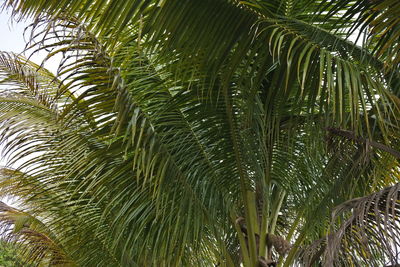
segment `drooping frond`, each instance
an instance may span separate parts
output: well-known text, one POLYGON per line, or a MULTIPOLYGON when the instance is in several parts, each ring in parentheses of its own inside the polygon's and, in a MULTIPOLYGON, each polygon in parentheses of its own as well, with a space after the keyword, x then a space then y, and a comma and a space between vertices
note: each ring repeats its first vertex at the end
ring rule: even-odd
MULTIPOLYGON (((365 49, 357 47, 335 34, 338 23, 324 21, 320 9, 324 6, 324 2, 312 4, 306 1, 302 2, 302 8, 295 9, 295 5, 285 1, 278 1, 269 4, 259 3, 255 1, 241 2, 220 0, 207 2, 195 0, 190 0, 183 5, 178 1, 130 1, 124 2, 68 1, 51 5, 42 6, 30 1, 26 2, 12 1, 7 2, 17 11, 23 13, 44 14, 56 12, 72 15, 78 14, 109 43, 123 40, 119 34, 124 30, 124 35, 144 41, 142 51, 149 53, 164 64, 172 65, 174 70, 189 78, 202 79, 207 76, 207 90, 220 90, 222 96, 222 88, 213 88, 213 79, 220 79, 223 86, 227 86, 235 80, 234 73, 242 73, 246 78, 250 72, 254 77, 252 84, 246 84, 246 88, 259 88, 263 78, 272 70, 280 75, 272 86, 283 93, 277 95, 293 96, 300 98, 299 103, 307 106, 313 112, 335 113, 335 122, 343 124, 348 120, 347 113, 354 129, 361 115, 371 113, 382 119, 383 113, 389 112, 382 71, 383 64, 365 49), (373 98, 378 93, 381 97, 379 101, 373 98), (108 12, 112 8, 121 12, 108 12), (324 29, 321 25, 330 26, 330 29, 324 29), (136 34, 134 28, 139 28, 136 34)), ((345 12, 352 7, 344 6, 336 9, 345 12)))
MULTIPOLYGON (((30 202, 41 203, 39 212, 49 204, 59 207, 51 215, 57 218, 50 227, 61 236, 67 251, 78 263, 115 264, 116 258, 120 262, 154 263, 179 265, 181 261, 187 266, 193 261, 201 265, 217 261, 218 257, 231 257, 229 251, 222 252, 216 251, 212 244, 216 238, 221 244, 223 238, 231 238, 231 226, 218 221, 209 225, 203 223, 218 217, 226 211, 210 208, 224 203, 223 193, 216 190, 217 181, 198 180, 192 173, 197 166, 198 171, 214 172, 205 153, 197 155, 197 149, 189 154, 190 142, 196 141, 196 135, 182 113, 173 106, 173 99, 165 84, 154 69, 146 62, 138 60, 123 80, 119 71, 111 65, 111 61, 107 56, 99 57, 104 53, 92 37, 82 32, 77 36, 72 34, 61 43, 53 43, 54 48, 67 54, 79 48, 80 55, 74 56, 75 62, 64 64, 60 69, 60 73, 68 77, 63 87, 76 92, 78 96, 59 107, 57 120, 51 121, 45 129, 50 132, 43 143, 44 153, 23 163, 22 168, 35 166, 22 181, 15 180, 14 191, 8 191, 30 202), (140 90, 154 88, 155 93, 148 91, 161 100, 169 99, 171 107, 165 110, 149 109, 147 95, 140 90), (119 104, 126 103, 127 113, 120 111, 118 118, 114 109, 116 98, 120 99, 119 104), (204 254, 203 260, 192 257, 188 245, 204 254), (71 230, 61 231, 61 218, 71 223, 71 230), (182 156, 173 155, 173 151, 180 152, 176 137, 181 138, 182 156), (86 236, 87 243, 86 253, 80 240, 86 236), (160 114, 170 114, 171 121, 163 119, 160 114), (202 168, 196 165, 194 157, 201 159, 202 168), (104 247, 93 248, 100 238, 104 247), (182 129, 177 127, 176 120, 182 120, 182 129), (81 217, 73 213, 79 206, 81 217), (188 203, 195 203, 196 209, 189 208, 188 203), (123 216, 126 212, 139 215, 135 216, 123 216), (149 84, 139 83, 149 77, 149 84), (170 247, 175 247, 177 251, 171 252, 170 247), (173 232, 168 229, 178 226, 173 232), (130 86, 130 92, 123 82, 130 86), (79 252, 76 245, 81 243, 79 252), (78 72, 73 66, 79 66, 78 72), (132 229, 144 229, 139 232, 132 229), (107 254, 101 249, 108 249, 107 254), (228 235, 220 234, 221 230, 228 235), (91 224, 90 231, 86 228, 91 224)), ((24 149, 25 140, 17 139, 18 147, 21 151, 21 160, 30 149, 24 149)), ((80 26, 70 22, 71 33, 77 33, 80 26)), ((38 136, 26 141, 39 140, 38 136)), ((38 144, 31 149, 39 149, 38 144)), ((11 114, 5 110, 4 115, 11 114)), ((199 142, 196 147, 202 148, 199 142)))
POLYGON ((20 258, 24 259, 24 264, 46 265, 55 266, 75 266, 66 255, 62 248, 53 238, 52 233, 48 231, 42 222, 31 215, 27 213, 11 207, 0 201, 0 226, 2 238, 13 244, 20 258))
MULTIPOLYGON (((333 219, 332 233, 325 239, 318 253, 324 258, 324 264, 331 266, 347 266, 364 264, 368 265, 372 264, 378 266, 395 265, 399 263, 398 257, 400 240, 398 239, 400 230, 399 225, 398 207, 399 197, 399 186, 398 184, 365 197, 357 198, 344 203, 336 208, 333 219)), ((395 173, 392 175, 399 175, 395 173)))
MULTIPOLYGON (((392 147, 388 147, 378 142, 366 139, 356 138, 350 132, 337 129, 330 129, 332 136, 336 140, 334 145, 339 153, 348 153, 350 147, 356 147, 363 155, 359 164, 365 168, 369 169, 364 178, 363 187, 354 187, 354 196, 359 196, 336 206, 330 220, 329 232, 318 240, 311 243, 311 245, 304 248, 301 253, 305 266, 313 266, 313 264, 321 263, 328 266, 348 266, 368 264, 377 265, 383 265, 398 264, 398 235, 400 221, 397 213, 399 172, 397 142, 392 143, 392 147), (378 190, 383 187, 387 188, 378 190)), ((350 188, 352 183, 361 182, 359 180, 345 184, 350 188)))

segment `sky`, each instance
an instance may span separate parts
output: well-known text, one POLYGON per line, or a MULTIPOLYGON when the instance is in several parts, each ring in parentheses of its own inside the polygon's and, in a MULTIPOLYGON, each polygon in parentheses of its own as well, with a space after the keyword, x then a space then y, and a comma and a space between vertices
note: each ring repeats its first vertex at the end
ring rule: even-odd
POLYGON ((25 46, 25 42, 23 36, 24 29, 29 25, 29 21, 25 21, 17 23, 10 18, 10 14, 5 11, 0 11, 0 51, 6 51, 10 52, 10 51, 18 53, 22 52, 25 46))
MULTIPOLYGON (((0 9, 0 51, 19 53, 23 53, 26 43, 24 39, 24 30, 31 24, 32 20, 27 20, 19 22, 12 18, 10 13, 0 9)), ((24 56, 29 56, 29 59, 39 65, 47 54, 43 51, 33 54, 28 53, 24 56)), ((57 72, 58 65, 60 57, 55 57, 55 59, 46 61, 44 65, 47 69, 55 73, 57 72)), ((29 28, 26 35, 29 37, 30 32, 30 28, 29 28)))
MULTIPOLYGON (((25 46, 25 42, 23 36, 24 29, 29 25, 29 21, 25 21, 18 23, 10 19, 10 14, 4 11, 0 11, 0 51, 20 53, 22 52, 25 46)), ((0 199, 8 204, 13 204, 16 206, 13 200, 8 198, 0 199)), ((5 166, 6 162, 0 155, 0 166, 5 166)))

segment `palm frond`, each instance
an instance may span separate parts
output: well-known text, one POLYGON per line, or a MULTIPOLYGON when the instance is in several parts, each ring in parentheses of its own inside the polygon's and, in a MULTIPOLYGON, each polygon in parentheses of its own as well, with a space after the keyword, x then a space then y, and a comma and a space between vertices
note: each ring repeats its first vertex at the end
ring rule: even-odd
POLYGON ((46 60, 61 54, 62 58, 56 79, 42 68, 19 57, 4 54, 1 61, 1 74, 10 91, 1 99, 2 140, 14 163, 23 161, 19 168, 27 174, 4 178, 3 185, 8 193, 18 195, 40 217, 57 237, 68 256, 78 264, 113 266, 123 265, 208 266, 212 264, 253 266, 263 262, 278 262, 287 266, 294 264, 301 248, 324 236, 331 223, 330 212, 337 205, 355 197, 361 197, 393 183, 396 178, 388 174, 396 168, 398 115, 395 78, 400 75, 395 68, 384 68, 389 60, 366 45, 358 46, 345 39, 350 28, 358 27, 359 20, 353 16, 362 5, 358 0, 350 3, 326 1, 199 1, 62 1, 55 3, 39 1, 10 1, 5 3, 21 16, 36 15, 29 51, 48 51, 46 60), (285 256, 278 245, 270 246, 272 241, 287 240, 293 245, 285 256), (244 217, 246 232, 235 220, 244 217), (326 140, 326 128, 337 135, 326 140))
POLYGON ((2 236, 9 242, 14 243, 20 257, 24 259, 24 264, 48 264, 52 266, 75 266, 66 255, 63 250, 54 238, 51 232, 48 231, 42 222, 31 215, 27 213, 11 207, 0 201, 0 227, 2 236))

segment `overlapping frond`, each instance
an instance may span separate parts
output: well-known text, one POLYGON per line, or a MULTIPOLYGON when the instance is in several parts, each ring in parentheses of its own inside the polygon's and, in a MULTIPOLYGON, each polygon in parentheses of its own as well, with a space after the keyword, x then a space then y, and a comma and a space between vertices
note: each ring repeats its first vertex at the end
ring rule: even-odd
POLYGON ((387 178, 387 173, 396 168, 396 133, 398 129, 395 78, 399 71, 386 66, 392 62, 366 45, 358 46, 346 40, 348 30, 362 24, 352 15, 363 5, 358 1, 278 1, 96 1, 10 1, 5 3, 21 16, 36 15, 29 50, 48 51, 46 60, 61 54, 62 58, 57 77, 19 56, 4 54, 0 57, 0 74, 8 91, 1 100, 2 141, 14 164, 21 162, 20 167, 26 174, 9 176, 1 182, 7 193, 19 196, 57 238, 69 258, 79 265, 98 266, 208 266, 212 264, 253 266, 258 262, 278 262, 290 267, 305 246, 324 236, 331 222, 330 210, 349 199, 367 194, 394 183, 395 177, 387 178), (269 237, 290 242, 287 256, 278 252, 280 246, 271 246, 269 237), (246 232, 234 223, 244 216, 246 232), (326 130, 337 137, 326 140, 326 130))
MULTIPOLYGON (((14 190, 9 192, 31 202, 42 203, 40 210, 48 205, 54 205, 58 207, 51 216, 57 215, 50 227, 61 236, 68 253, 79 263, 107 264, 114 261, 142 264, 187 264, 200 259, 192 257, 188 245, 204 254, 201 265, 216 261, 218 257, 231 257, 228 248, 220 255, 215 255, 212 246, 200 241, 217 239, 220 244, 225 237, 222 233, 233 229, 214 219, 222 210, 212 210, 216 203, 224 204, 223 193, 216 190, 217 181, 197 180, 191 173, 196 167, 200 171, 214 172, 205 153, 189 155, 190 143, 196 142, 194 130, 174 103, 172 96, 158 74, 149 64, 139 60, 133 62, 123 80, 120 70, 111 65, 110 59, 105 55, 92 36, 80 32, 76 37, 73 33, 61 43, 55 42, 52 46, 58 51, 68 53, 76 51, 78 47, 80 54, 73 56, 75 60, 71 65, 65 64, 59 70, 61 74, 67 76, 62 89, 76 92, 77 96, 57 110, 58 116, 45 127, 49 134, 43 137, 43 151, 37 142, 34 147, 24 148, 25 143, 39 141, 38 135, 27 140, 15 138, 16 146, 21 152, 20 159, 29 154, 30 148, 43 153, 32 159, 27 158, 20 168, 33 167, 24 181, 27 188, 21 192, 22 185, 16 180, 14 190), (149 95, 171 103, 170 108, 163 106, 164 111, 148 106, 149 95), (71 230, 60 231, 61 217, 71 223, 71 230), (105 253, 92 247, 99 241, 111 252, 105 253), (87 253, 80 244, 80 250, 75 249, 85 236, 87 241, 87 253), (29 195, 28 187, 40 183, 33 196, 29 195), (197 166, 195 156, 204 162, 203 167, 197 166), (181 159, 174 155, 184 148, 181 159), (161 120, 168 111, 170 120, 161 120), (177 128, 177 120, 182 121, 182 129, 177 128), (175 247, 177 251, 171 252, 170 247, 175 247), (216 221, 206 226, 206 221, 216 221), (191 159, 192 167, 185 159, 191 159), (79 215, 74 214, 79 206, 79 215), (79 66, 78 72, 72 65, 79 66), (115 106, 117 98, 120 106, 115 106), (132 215, 124 217, 125 212, 132 215), (192 202, 197 208, 190 207, 192 202), (41 192, 47 192, 44 198, 41 192), (94 257, 93 253, 102 255, 94 257), (119 113, 117 117, 115 107, 119 113)), ((72 29, 71 33, 79 32, 72 22, 67 22, 72 29)), ((47 36, 49 40, 53 33, 49 32, 47 36)), ((203 145, 197 141, 198 148, 203 145)), ((9 115, 8 109, 3 113, 9 115)), ((5 134, 13 135, 7 130, 5 134)), ((14 120, 22 120, 21 116, 14 120)))

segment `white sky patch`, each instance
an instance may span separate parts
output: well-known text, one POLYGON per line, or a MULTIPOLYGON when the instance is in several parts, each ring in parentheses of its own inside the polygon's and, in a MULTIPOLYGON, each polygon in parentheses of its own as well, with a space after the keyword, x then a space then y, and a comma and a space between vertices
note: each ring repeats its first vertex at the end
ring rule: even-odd
POLYGON ((23 38, 23 33, 25 28, 30 22, 25 21, 18 23, 10 18, 10 13, 3 10, 2 13, 0 10, 0 51, 10 51, 18 53, 22 52, 25 46, 25 42, 23 38))
MULTIPOLYGON (((25 20, 18 22, 14 19, 11 18, 10 12, 0 10, 0 51, 19 53, 23 53, 27 40, 24 39, 24 30, 33 22, 30 20, 25 20)), ((58 72, 57 71, 58 65, 58 60, 50 60, 43 66, 54 73, 58 72)), ((42 51, 42 52, 36 53, 29 59, 38 64, 42 62, 46 55, 46 52, 42 51)), ((28 29, 25 37, 29 39, 29 33, 30 29, 28 29)), ((29 52, 28 54, 23 54, 27 57, 30 56, 29 52)))

